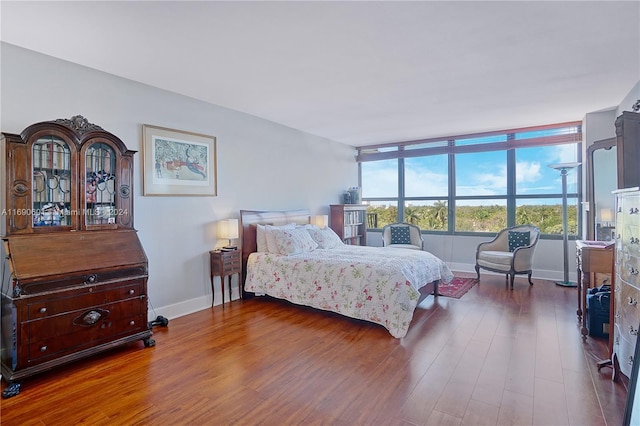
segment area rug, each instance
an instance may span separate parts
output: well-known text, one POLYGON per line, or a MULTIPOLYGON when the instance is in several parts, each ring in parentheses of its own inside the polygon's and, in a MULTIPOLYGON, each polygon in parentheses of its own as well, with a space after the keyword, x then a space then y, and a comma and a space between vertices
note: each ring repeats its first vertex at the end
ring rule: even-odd
POLYGON ((438 284, 438 293, 440 296, 456 298, 459 299, 473 287, 479 281, 475 278, 467 278, 455 277, 451 282, 447 284, 443 283, 438 284))

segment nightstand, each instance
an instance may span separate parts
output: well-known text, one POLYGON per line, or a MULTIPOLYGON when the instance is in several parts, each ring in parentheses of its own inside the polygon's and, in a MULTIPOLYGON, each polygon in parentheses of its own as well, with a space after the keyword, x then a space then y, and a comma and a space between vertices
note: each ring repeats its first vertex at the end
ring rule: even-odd
MULTIPOLYGON (((240 299, 242 296, 242 291, 241 274, 242 270, 241 261, 241 252, 238 250, 227 251, 215 250, 210 251, 210 274, 212 290, 212 306, 213 308, 215 298, 214 277, 218 276, 221 280, 222 304, 224 308, 225 277, 232 275, 238 274, 240 299)), ((231 282, 229 279, 229 284, 230 302, 231 300, 231 282)))

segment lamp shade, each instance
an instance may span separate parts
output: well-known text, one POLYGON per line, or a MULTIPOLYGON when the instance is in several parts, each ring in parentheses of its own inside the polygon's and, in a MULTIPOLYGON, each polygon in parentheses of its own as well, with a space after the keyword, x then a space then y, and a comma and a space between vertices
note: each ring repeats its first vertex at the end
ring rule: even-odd
POLYGON ((311 223, 322 229, 328 226, 328 215, 317 215, 312 217, 312 221, 311 223))
POLYGON ((230 240, 239 238, 238 223, 238 219, 226 219, 228 220, 223 220, 219 222, 218 237, 221 239, 226 239, 230 240))
POLYGON ((600 210, 600 221, 603 222, 608 223, 612 222, 613 218, 613 214, 611 209, 607 208, 604 208, 600 210))

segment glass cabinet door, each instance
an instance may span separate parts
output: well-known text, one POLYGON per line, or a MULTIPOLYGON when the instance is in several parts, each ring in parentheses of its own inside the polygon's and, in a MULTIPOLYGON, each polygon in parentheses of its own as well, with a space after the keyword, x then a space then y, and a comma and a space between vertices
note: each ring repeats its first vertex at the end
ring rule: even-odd
POLYGON ((100 142, 92 144, 86 151, 85 156, 85 222, 87 226, 94 225, 116 224, 116 205, 116 155, 114 150, 110 145, 100 142))
POLYGON ((61 226, 71 226, 71 152, 68 144, 62 139, 56 136, 40 137, 33 145, 32 152, 33 182, 32 197, 33 227, 61 226))

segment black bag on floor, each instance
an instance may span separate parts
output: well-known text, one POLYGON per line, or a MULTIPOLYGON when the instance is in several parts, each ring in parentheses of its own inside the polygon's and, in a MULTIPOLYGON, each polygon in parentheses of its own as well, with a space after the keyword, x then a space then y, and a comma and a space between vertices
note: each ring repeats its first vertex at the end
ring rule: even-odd
POLYGON ((605 285, 589 290, 589 294, 587 296, 586 306, 587 310, 586 325, 590 336, 599 337, 608 337, 610 324, 609 323, 610 305, 611 295, 610 286, 603 286, 605 285))

